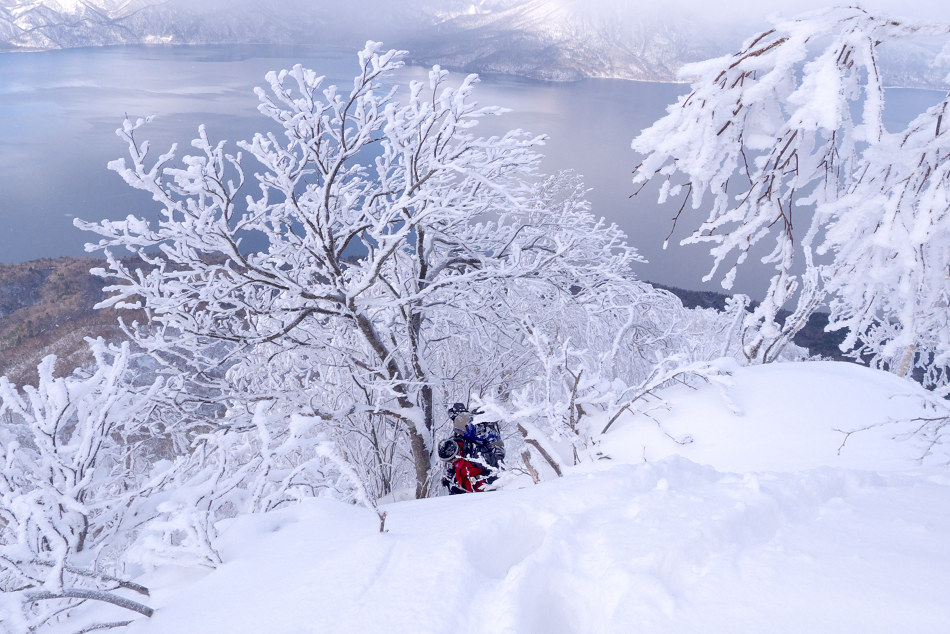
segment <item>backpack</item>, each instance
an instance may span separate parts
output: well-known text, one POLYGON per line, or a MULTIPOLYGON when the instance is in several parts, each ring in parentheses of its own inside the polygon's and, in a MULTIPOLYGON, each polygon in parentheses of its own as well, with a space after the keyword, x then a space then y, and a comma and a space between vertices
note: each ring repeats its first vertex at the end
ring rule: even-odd
POLYGON ((469 430, 467 426, 465 436, 475 445, 473 449, 486 464, 494 469, 498 468, 500 462, 505 458, 505 450, 500 431, 499 423, 496 421, 479 423, 474 425, 474 432, 469 439, 469 430))
POLYGON ((468 424, 463 432, 455 430, 452 437, 441 442, 438 448, 439 457, 446 463, 442 481, 451 494, 482 491, 484 486, 497 480, 497 472, 505 456, 505 452, 498 421, 468 424))

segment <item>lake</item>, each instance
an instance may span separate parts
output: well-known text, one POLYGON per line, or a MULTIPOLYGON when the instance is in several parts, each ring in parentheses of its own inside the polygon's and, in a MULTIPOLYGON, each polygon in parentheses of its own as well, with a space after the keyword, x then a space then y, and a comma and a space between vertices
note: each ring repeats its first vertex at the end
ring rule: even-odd
MULTIPOLYGON (((163 151, 174 141, 184 150, 203 122, 213 140, 245 140, 269 122, 257 112, 253 87, 264 85, 264 73, 302 63, 344 88, 350 86, 357 67, 355 53, 282 46, 250 45, 246 46, 154 47, 115 47, 0 55, 0 262, 83 254, 83 243, 96 237, 74 229, 72 219, 122 218, 131 213, 153 218, 157 215, 151 199, 125 185, 117 175, 105 168, 108 161, 125 155, 126 148, 114 132, 125 116, 155 115, 155 121, 138 134, 152 141, 154 153, 163 151)), ((665 113, 665 107, 688 89, 687 85, 594 79, 573 83, 549 83, 504 76, 484 75, 474 94, 481 105, 502 105, 512 112, 479 127, 487 134, 517 127, 550 137, 543 151, 545 172, 572 167, 585 177, 595 213, 619 224, 650 263, 637 268, 639 278, 690 288, 718 289, 718 285, 699 282, 712 262, 704 248, 698 246, 661 248, 677 206, 656 207, 655 198, 644 194, 632 199, 631 169, 640 161, 630 148, 632 137, 665 113)), ((940 92, 901 90, 889 92, 891 124, 900 123, 943 97, 940 92)), ((749 273, 738 278, 736 290, 759 295, 767 273, 749 273)), ((407 66, 393 80, 424 79, 427 69, 407 66)))

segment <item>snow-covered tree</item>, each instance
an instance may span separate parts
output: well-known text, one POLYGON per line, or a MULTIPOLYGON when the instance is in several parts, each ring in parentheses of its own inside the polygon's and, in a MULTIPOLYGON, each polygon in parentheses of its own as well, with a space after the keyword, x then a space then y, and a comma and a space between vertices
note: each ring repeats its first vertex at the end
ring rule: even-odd
POLYGON ((677 222, 691 209, 709 211, 706 218, 683 243, 710 243, 714 264, 708 280, 724 265, 723 287, 729 288, 752 250, 771 241, 762 260, 776 267, 765 297, 744 325, 744 354, 751 360, 762 363, 774 359, 815 309, 831 294, 831 327, 848 329, 847 346, 860 356, 868 356, 901 374, 914 365, 927 369, 927 385, 945 385, 948 348, 948 205, 946 100, 920 116, 904 131, 891 133, 883 126, 884 91, 877 58, 880 43, 913 37, 948 35, 950 25, 912 23, 869 14, 858 7, 825 9, 791 20, 775 20, 774 28, 748 40, 737 54, 683 67, 683 76, 699 76, 690 93, 668 108, 668 114, 634 139, 633 148, 646 156, 635 172, 635 184, 663 178, 659 198, 683 197, 677 222), (779 324, 779 309, 795 301, 792 312, 779 324))
POLYGON ((538 139, 517 130, 486 139, 471 133, 480 118, 500 113, 499 109, 479 107, 471 99, 474 75, 453 87, 446 72, 435 66, 427 83, 412 81, 405 96, 383 86, 383 79, 402 65, 403 54, 370 42, 359 55, 359 71, 349 92, 324 84, 322 76, 301 67, 267 75, 270 93, 258 88, 259 108, 282 132, 261 134, 238 146, 257 161, 259 171, 249 178, 242 153, 230 154, 200 127, 194 154, 177 159, 176 147, 153 160, 136 135, 145 121, 127 122, 119 134, 128 144, 132 164, 120 159, 109 165, 133 187, 147 191, 162 208, 158 223, 130 216, 125 221, 76 222, 103 237, 88 249, 106 251, 109 268, 98 273, 116 280, 108 305, 144 307, 150 323, 136 331, 143 344, 161 358, 213 359, 228 371, 227 386, 241 385, 245 425, 252 419, 252 402, 275 397, 271 373, 280 373, 279 384, 298 386, 294 414, 335 424, 358 417, 365 432, 369 418, 385 417, 411 458, 416 495, 425 496, 438 413, 435 392, 445 376, 437 361, 455 336, 469 331, 472 319, 492 321, 494 305, 480 303, 506 289, 545 287, 567 293, 624 277, 636 254, 617 227, 599 222, 576 196, 551 195, 555 183, 536 174, 538 139), (140 264, 118 258, 116 249, 133 251, 140 264))
POLYGON ((55 356, 47 356, 38 367, 38 385, 17 389, 4 377, 0 377, 0 412, 10 413, 10 422, 0 432, 0 577, 0 620, 17 631, 28 631, 81 600, 101 600, 149 615, 152 610, 115 590, 124 589, 147 594, 146 589, 117 577, 116 563, 123 544, 128 544, 134 511, 141 507, 140 487, 151 468, 147 445, 154 441, 145 422, 153 406, 151 398, 161 385, 156 383, 141 390, 130 388, 128 343, 112 350, 101 340, 89 342, 94 358, 94 369, 63 377, 54 376, 55 356))

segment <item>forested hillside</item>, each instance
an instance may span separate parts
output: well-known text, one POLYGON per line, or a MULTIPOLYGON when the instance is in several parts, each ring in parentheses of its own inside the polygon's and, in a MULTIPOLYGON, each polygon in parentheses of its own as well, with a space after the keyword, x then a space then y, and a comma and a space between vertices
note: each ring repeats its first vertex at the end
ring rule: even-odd
MULTIPOLYGON (((63 257, 36 260, 18 264, 0 264, 0 375, 6 375, 17 383, 35 379, 36 365, 47 353, 59 356, 59 367, 62 372, 92 360, 83 341, 86 336, 116 339, 123 336, 117 321, 120 315, 127 321, 135 318, 126 311, 120 312, 110 308, 95 310, 94 305, 107 297, 103 289, 106 282, 90 273, 90 268, 103 265, 100 259, 63 257)), ((822 357, 843 359, 838 346, 843 337, 839 334, 824 332, 827 316, 818 312, 795 338, 795 343, 822 357)), ((676 295, 687 308, 709 308, 722 311, 725 307, 727 295, 706 291, 694 291, 657 284, 652 284, 676 295)))
POLYGON ((83 337, 99 337, 114 339, 119 337, 118 314, 112 309, 94 310, 94 305, 105 298, 104 281, 91 275, 88 270, 99 262, 91 258, 63 258, 43 259, 17 264, 0 264, 0 375, 5 375, 15 382, 36 381, 36 365, 46 354, 56 354, 60 359, 61 371, 92 361, 83 337))

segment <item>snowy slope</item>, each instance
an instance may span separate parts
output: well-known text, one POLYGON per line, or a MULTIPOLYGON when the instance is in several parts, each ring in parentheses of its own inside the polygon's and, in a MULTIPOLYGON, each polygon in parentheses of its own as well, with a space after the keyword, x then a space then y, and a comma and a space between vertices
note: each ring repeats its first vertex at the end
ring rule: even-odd
MULTIPOLYGON (((726 401, 716 388, 673 390, 672 407, 614 425, 598 449, 605 457, 574 468, 563 478, 532 487, 513 481, 501 492, 389 504, 385 534, 372 511, 320 499, 265 515, 239 518, 223 528, 222 565, 215 572, 162 568, 142 578, 153 590, 154 617, 138 620, 126 630, 137 634, 331 632, 950 632, 950 470, 945 447, 918 461, 926 447, 901 437, 911 426, 890 419, 920 415, 915 387, 890 375, 855 366, 830 362, 776 365, 739 369, 726 401), (851 435, 842 449, 843 432, 880 423, 885 425, 851 435)), ((77 617, 62 625, 75 630, 83 621, 77 617)))

